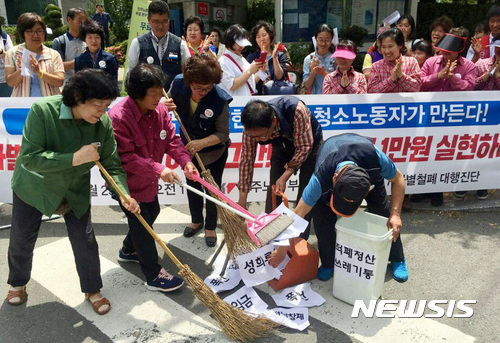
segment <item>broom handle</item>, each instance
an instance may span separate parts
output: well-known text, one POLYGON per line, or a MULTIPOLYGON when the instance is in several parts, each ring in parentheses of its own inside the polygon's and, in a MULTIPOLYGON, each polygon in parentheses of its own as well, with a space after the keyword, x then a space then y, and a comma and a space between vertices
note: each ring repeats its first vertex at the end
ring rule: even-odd
MULTIPOLYGON (((181 120, 180 117, 176 111, 176 110, 171 111, 173 112, 179 124, 182 131, 188 142, 188 143, 192 141, 191 140, 190 137, 181 120)), ((205 167, 198 153, 196 151, 195 156, 196 158, 200 167, 204 173, 206 171, 205 167)), ((164 88, 163 90, 163 94, 166 99, 169 100, 169 98, 164 88)))
POLYGON ((230 198, 208 182, 197 175, 193 173, 192 176, 194 180, 200 183, 205 187, 225 201, 230 205, 234 207, 239 210, 239 211, 248 215, 252 216, 252 214, 230 198))
MULTIPOLYGON (((163 249, 176 266, 180 268, 182 264, 172 252, 165 244, 151 227, 140 214, 134 213, 135 215, 142 224, 154 239, 163 249)), ((109 183, 110 183, 119 194, 120 197, 128 204, 129 202, 125 194, 116 183, 109 173, 106 170, 99 161, 95 161, 96 164, 109 183)))
POLYGON ((232 207, 225 203, 220 201, 201 191, 189 185, 184 182, 179 182, 178 180, 174 180, 174 183, 193 192, 206 199, 242 217, 249 221, 253 222, 252 223, 256 221, 256 219, 253 215, 245 213, 242 212, 237 209, 232 207))

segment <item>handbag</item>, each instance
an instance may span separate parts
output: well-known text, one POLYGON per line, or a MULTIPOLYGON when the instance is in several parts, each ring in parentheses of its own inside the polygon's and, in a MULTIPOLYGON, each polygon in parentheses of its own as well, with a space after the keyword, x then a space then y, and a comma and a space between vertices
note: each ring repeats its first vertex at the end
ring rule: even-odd
POLYGON ((272 80, 263 84, 263 94, 266 95, 286 95, 295 94, 295 85, 293 84, 289 81, 285 80, 277 81, 278 80, 272 81, 272 80))

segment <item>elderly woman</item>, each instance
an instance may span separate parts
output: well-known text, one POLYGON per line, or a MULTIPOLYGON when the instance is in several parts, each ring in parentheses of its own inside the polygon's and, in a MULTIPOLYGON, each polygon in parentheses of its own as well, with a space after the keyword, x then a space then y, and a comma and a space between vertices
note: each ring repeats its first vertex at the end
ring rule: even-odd
POLYGON ((355 71, 352 65, 356 57, 357 49, 355 43, 350 40, 342 40, 336 47, 335 52, 333 56, 336 60, 338 67, 335 71, 326 76, 323 85, 323 94, 363 94, 367 92, 367 85, 365 76, 361 73, 355 71))
POLYGON ((185 20, 184 25, 184 31, 186 36, 187 44, 190 54, 190 56, 209 50, 210 46, 210 36, 205 37, 207 38, 203 42, 202 36, 204 28, 204 23, 202 19, 197 16, 190 16, 185 20))
POLYGON ((388 93, 411 92, 419 92, 422 82, 420 76, 420 68, 417 61, 412 57, 406 55, 406 48, 403 33, 398 28, 392 28, 379 35, 377 39, 380 46, 383 59, 373 64, 370 74, 368 85, 368 93, 388 93))
MULTIPOLYGON (((43 214, 49 216, 55 213, 63 215, 66 223, 82 291, 96 313, 101 315, 110 311, 110 302, 100 294, 100 290, 103 286, 100 271, 99 252, 91 221, 90 190, 90 169, 95 165, 93 161, 100 161, 117 183, 127 193, 126 175, 120 165, 120 161, 116 149, 116 144, 110 119, 105 113, 112 100, 118 96, 119 92, 116 80, 108 74, 99 70, 87 70, 74 74, 64 89, 63 94, 44 98, 33 104, 28 114, 24 127, 21 149, 17 158, 12 180, 13 198, 12 226, 8 250, 9 268, 8 282, 11 286, 7 298, 8 304, 21 305, 26 297, 26 285, 29 281, 32 267, 33 252, 43 214)), ((139 207, 135 200, 129 197, 121 200, 124 207, 133 212, 139 212, 139 207)))
POLYGON ((336 67, 335 60, 333 56, 333 51, 334 47, 332 42, 334 35, 333 29, 327 24, 320 24, 317 28, 314 36, 317 43, 316 48, 311 43, 312 49, 310 54, 305 57, 303 65, 303 72, 304 86, 308 93, 313 94, 321 94, 323 82, 326 75, 334 71, 336 67))
MULTIPOLYGON (((434 48, 437 44, 445 35, 445 34, 449 32, 454 25, 452 20, 446 16, 441 16, 433 21, 430 27, 431 35, 431 43, 434 48)), ((439 52, 439 50, 434 49, 434 54, 437 55, 439 52)))
MULTIPOLYGON (((192 141, 188 143, 183 134, 181 136, 188 150, 193 156, 192 160, 196 167, 200 168, 193 154, 198 153, 205 167, 210 170, 215 182, 220 186, 225 165, 228 157, 229 135, 229 104, 233 98, 217 85, 222 77, 222 70, 217 61, 211 54, 199 54, 189 58, 183 69, 183 74, 176 77, 169 92, 173 101, 177 107, 177 111, 192 141)), ((203 213, 203 197, 187 191, 191 216, 191 223, 184 229, 184 236, 190 237, 205 226, 205 239, 207 246, 211 247, 215 246, 217 237, 215 231, 217 223, 217 208, 211 201, 206 201, 206 215, 204 220, 203 213)), ((203 190, 199 183, 187 180, 188 184, 200 190, 203 190)))
POLYGON ((80 38, 86 43, 87 47, 86 51, 75 58, 75 72, 86 68, 103 69, 117 79, 118 77, 118 64, 115 57, 111 54, 101 49, 101 44, 105 37, 103 28, 99 23, 93 20, 86 20, 80 28, 80 38))
POLYGON ((256 94, 256 83, 261 79, 255 74, 262 68, 266 66, 265 62, 258 61, 254 61, 250 64, 242 55, 242 52, 246 46, 252 46, 248 39, 248 33, 240 24, 236 24, 229 27, 224 33, 224 39, 226 43, 226 53, 219 59, 219 63, 222 69, 223 73, 219 86, 232 96, 250 96, 256 94))
POLYGON ((217 57, 217 59, 221 57, 225 52, 226 50, 226 46, 221 41, 221 33, 219 29, 215 27, 210 30, 210 40, 213 47, 213 49, 217 57))
MULTIPOLYGON (((190 176, 195 169, 190 160, 190 156, 182 144, 181 139, 177 136, 167 107, 160 101, 163 95, 163 87, 166 77, 159 66, 150 64, 139 64, 130 70, 125 86, 128 95, 108 111, 112 121, 117 144, 118 153, 127 176, 127 182, 132 196, 139 201, 142 215, 149 225, 153 225, 160 211, 157 192, 159 179, 165 182, 172 183, 176 180, 182 181, 177 174, 161 162, 167 153, 185 170, 186 176, 190 176)), ((182 278, 171 275, 159 264, 157 251, 153 237, 145 230, 141 222, 127 209, 121 206, 128 220, 129 231, 118 254, 118 261, 139 263, 146 280, 146 288, 151 291, 169 292, 180 288, 184 283, 182 278)))
POLYGON ((286 58, 283 52, 278 51, 284 47, 280 43, 275 44, 274 39, 276 34, 273 25, 265 21, 259 21, 252 30, 252 41, 259 47, 256 51, 248 55, 247 59, 249 63, 251 63, 256 60, 260 60, 260 56, 266 55, 266 58, 260 62, 265 62, 265 66, 262 68, 262 72, 266 74, 267 78, 264 80, 259 80, 256 86, 258 94, 263 94, 263 85, 266 80, 284 80, 286 75, 286 58))
POLYGON ((46 25, 42 18, 36 13, 24 13, 17 19, 17 30, 20 36, 24 38, 25 43, 16 46, 8 51, 6 58, 5 72, 7 84, 14 88, 11 96, 16 97, 39 97, 60 94, 60 88, 64 82, 64 67, 62 59, 58 52, 50 48, 46 47, 43 43, 46 37, 46 25), (29 61, 24 67, 30 70, 30 76, 22 75, 21 71, 23 63, 23 55, 29 53, 29 61))

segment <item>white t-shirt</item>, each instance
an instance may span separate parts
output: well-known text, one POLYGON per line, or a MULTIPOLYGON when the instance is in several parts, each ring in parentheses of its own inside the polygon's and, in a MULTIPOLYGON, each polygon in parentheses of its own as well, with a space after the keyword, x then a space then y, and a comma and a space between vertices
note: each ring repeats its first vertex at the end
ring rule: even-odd
POLYGON ((239 68, 229 58, 223 55, 219 60, 219 63, 222 69, 223 73, 221 82, 219 86, 232 96, 251 96, 252 94, 248 85, 252 87, 253 92, 256 93, 256 88, 255 79, 253 75, 248 78, 247 82, 237 89, 233 91, 230 90, 234 83, 234 79, 239 77, 250 67, 250 63, 246 59, 241 56, 239 56, 229 50, 226 50, 225 54, 231 56, 236 63, 241 67, 239 68))

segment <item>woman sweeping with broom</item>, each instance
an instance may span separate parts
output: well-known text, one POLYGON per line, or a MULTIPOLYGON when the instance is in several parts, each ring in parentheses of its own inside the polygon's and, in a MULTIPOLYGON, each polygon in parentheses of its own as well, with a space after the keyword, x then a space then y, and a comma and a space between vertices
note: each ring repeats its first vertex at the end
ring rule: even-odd
MULTIPOLYGON (((163 86, 165 82, 165 75, 159 67, 155 65, 139 64, 130 71, 126 83, 126 88, 128 96, 115 105, 109 112, 113 125, 119 155, 124 169, 127 174, 127 182, 130 192, 139 201, 142 215, 151 227, 160 211, 157 193, 159 179, 172 184, 174 180, 182 181, 174 171, 162 164, 163 156, 168 153, 184 170, 188 179, 196 169, 190 159, 190 155, 175 132, 175 128, 172 122, 166 106, 160 102, 163 95, 163 86)), ((146 278, 146 286, 148 290, 167 292, 175 290, 182 286, 183 280, 167 272, 158 262, 158 255, 154 240, 133 213, 121 206, 127 217, 129 226, 129 231, 119 252, 118 261, 123 262, 132 262, 139 263, 142 271, 146 278)))
MULTIPOLYGON (((198 153, 205 168, 210 170, 216 184, 220 187, 224 169, 228 155, 229 137, 229 104, 233 98, 217 85, 222 79, 222 70, 216 59, 210 54, 195 54, 188 60, 183 68, 183 75, 178 75, 174 80, 169 92, 170 101, 166 102, 171 108, 176 110, 191 140, 190 143, 181 130, 181 137, 188 151, 193 157, 193 162, 198 169, 202 169, 194 156, 198 153)), ((207 246, 212 247, 216 245, 217 237, 215 231, 217 223, 217 209, 214 203, 207 201, 205 221, 203 215, 203 198, 190 191, 187 192, 191 217, 191 222, 184 230, 184 237, 191 237, 205 225, 205 239, 207 246)), ((197 189, 202 190, 201 184, 187 179, 187 184, 197 189)))

